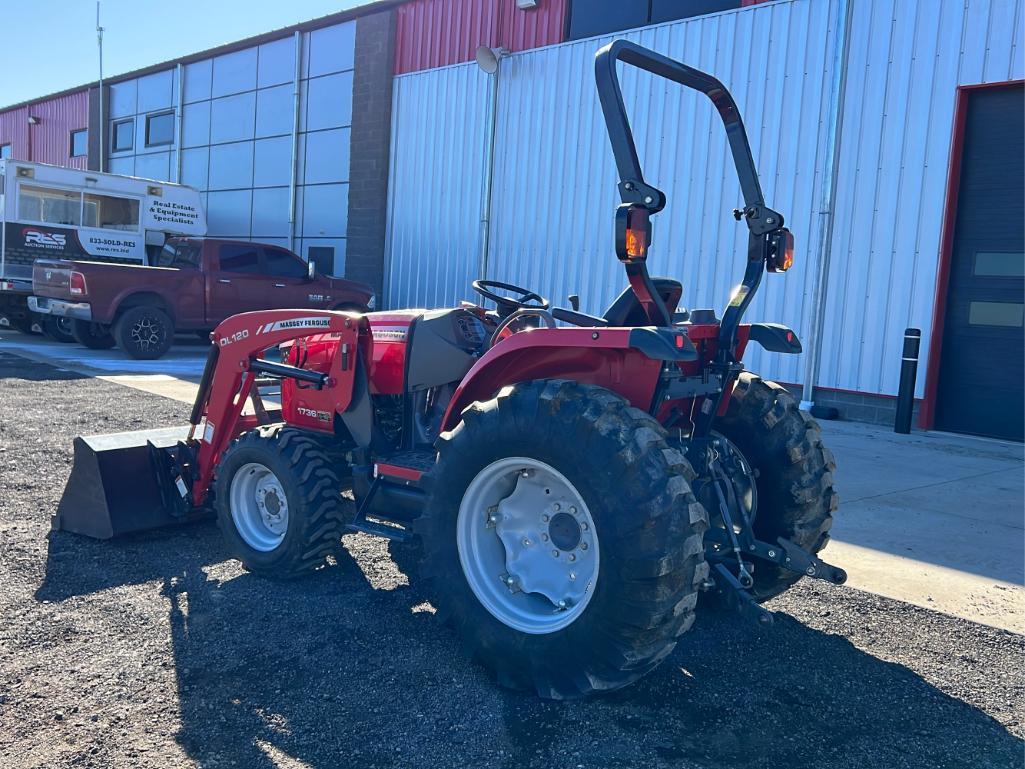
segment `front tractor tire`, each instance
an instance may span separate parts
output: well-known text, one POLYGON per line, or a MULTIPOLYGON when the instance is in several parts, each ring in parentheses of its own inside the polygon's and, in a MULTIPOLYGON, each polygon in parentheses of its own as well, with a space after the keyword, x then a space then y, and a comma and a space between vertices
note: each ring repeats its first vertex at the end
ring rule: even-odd
POLYGON ((249 571, 273 578, 294 578, 323 566, 328 556, 339 553, 345 524, 351 516, 341 492, 341 478, 324 440, 303 431, 277 424, 257 428, 242 435, 225 451, 215 479, 214 494, 218 523, 229 550, 249 571))
POLYGON ((609 390, 568 381, 549 380, 506 386, 495 398, 468 406, 457 428, 440 436, 438 462, 427 479, 429 497, 423 516, 414 524, 422 543, 421 584, 442 617, 452 624, 471 657, 482 663, 503 686, 534 691, 546 698, 572 698, 628 685, 652 669, 673 650, 680 635, 692 626, 699 588, 707 577, 702 538, 708 524, 707 514, 691 492, 692 469, 682 454, 667 445, 665 432, 657 422, 609 390))
MULTIPOLYGON (((753 525, 755 536, 760 540, 774 545, 780 536, 789 539, 812 554, 818 554, 828 543, 833 513, 837 508, 838 497, 833 484, 834 459, 832 454, 823 444, 820 428, 814 419, 799 409, 796 399, 782 386, 749 373, 741 373, 724 417, 716 421, 714 429, 736 445, 755 471, 757 494, 757 509, 753 525)), ((802 575, 764 562, 756 569, 751 593, 758 602, 763 602, 785 591, 800 579, 802 575)))

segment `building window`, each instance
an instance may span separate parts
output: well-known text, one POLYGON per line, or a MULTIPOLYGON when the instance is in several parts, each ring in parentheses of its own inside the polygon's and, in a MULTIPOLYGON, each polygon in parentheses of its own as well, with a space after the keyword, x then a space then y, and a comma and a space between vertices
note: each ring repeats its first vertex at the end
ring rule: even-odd
POLYGON ((20 185, 18 195, 18 216, 19 220, 59 225, 76 226, 80 224, 81 206, 81 197, 79 192, 25 185, 20 185))
POLYGON ((131 150, 134 144, 134 119, 129 119, 113 123, 111 151, 116 152, 131 150))
POLYGON ((88 133, 86 129, 72 130, 70 136, 70 157, 77 157, 86 156, 88 153, 88 133))
POLYGON ((146 136, 145 143, 147 147, 151 146, 166 145, 172 144, 174 135, 174 112, 165 112, 147 116, 146 121, 146 136))
POLYGON ((0 145, 0 159, 6 159, 11 157, 12 147, 10 143, 0 145))
POLYGON ((139 215, 140 205, 138 199, 123 198, 93 193, 84 193, 84 226, 89 227, 127 231, 139 231, 139 215))
POLYGON ((757 3, 761 0, 651 0, 647 2, 624 2, 620 0, 569 0, 568 39, 577 39, 611 33, 627 29, 692 17, 736 8, 757 3))

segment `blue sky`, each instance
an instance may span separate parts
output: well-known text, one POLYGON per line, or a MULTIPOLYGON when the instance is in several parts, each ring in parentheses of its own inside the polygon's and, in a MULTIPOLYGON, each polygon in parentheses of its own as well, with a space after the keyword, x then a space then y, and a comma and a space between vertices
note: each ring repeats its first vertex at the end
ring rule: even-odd
MULTIPOLYGON (((356 6, 367 4, 368 0, 173 0, 101 0, 101 23, 104 28, 104 76, 115 75, 356 6)), ((98 76, 98 55, 95 28, 96 0, 20 0, 3 3, 4 44, 0 46, 0 107, 94 81, 98 76)))

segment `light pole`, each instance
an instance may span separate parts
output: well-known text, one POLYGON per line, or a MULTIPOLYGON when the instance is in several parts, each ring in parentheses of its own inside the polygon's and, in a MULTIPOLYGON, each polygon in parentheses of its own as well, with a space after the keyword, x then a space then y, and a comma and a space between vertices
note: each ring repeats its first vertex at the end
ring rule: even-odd
POLYGON ((99 131, 98 138, 99 171, 104 173, 105 137, 104 97, 103 84, 103 35, 104 29, 100 24, 100 0, 96 1, 96 28, 99 58, 99 75, 98 90, 99 94, 98 111, 98 127, 99 131))

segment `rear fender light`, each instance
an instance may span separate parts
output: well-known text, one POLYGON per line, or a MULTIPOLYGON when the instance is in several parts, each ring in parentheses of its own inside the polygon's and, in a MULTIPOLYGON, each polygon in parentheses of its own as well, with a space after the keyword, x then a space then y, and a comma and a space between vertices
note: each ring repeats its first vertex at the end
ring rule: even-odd
POLYGON ((85 296, 87 293, 87 286, 85 277, 82 273, 74 271, 70 273, 70 280, 69 291, 72 296, 85 296))

